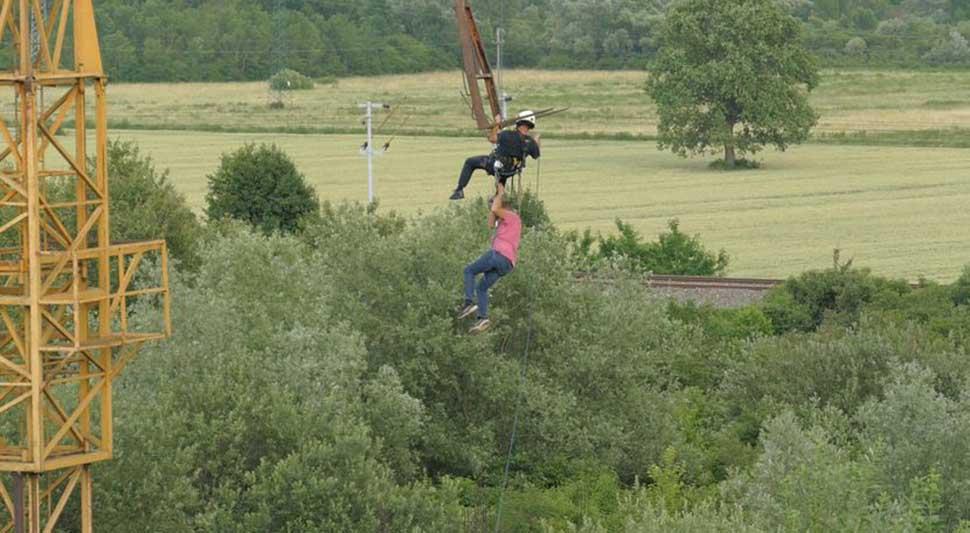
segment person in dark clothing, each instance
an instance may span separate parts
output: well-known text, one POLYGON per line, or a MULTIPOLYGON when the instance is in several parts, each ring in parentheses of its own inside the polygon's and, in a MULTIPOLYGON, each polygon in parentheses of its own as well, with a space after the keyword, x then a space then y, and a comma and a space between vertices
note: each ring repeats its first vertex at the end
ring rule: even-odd
MULTIPOLYGON (((490 135, 489 140, 496 146, 491 154, 487 155, 472 157, 466 160, 460 175, 457 188, 451 196, 451 200, 460 200, 464 198, 463 190, 468 185, 475 170, 484 170, 490 175, 495 177, 497 182, 504 186, 509 178, 517 174, 525 165, 526 156, 537 160, 540 156, 540 138, 539 134, 529 135, 536 126, 536 120, 534 114, 530 111, 523 111, 519 116, 514 130, 499 131, 497 125, 490 135)), ((496 119, 496 124, 502 123, 499 115, 496 119)))

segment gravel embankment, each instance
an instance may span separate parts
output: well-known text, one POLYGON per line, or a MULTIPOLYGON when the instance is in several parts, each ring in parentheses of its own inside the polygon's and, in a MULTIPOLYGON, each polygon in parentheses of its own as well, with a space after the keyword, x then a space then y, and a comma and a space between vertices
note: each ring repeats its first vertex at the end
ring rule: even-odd
POLYGON ((682 303, 687 302, 693 302, 699 305, 707 304, 720 308, 735 308, 747 306, 761 301, 766 295, 768 291, 752 289, 728 288, 679 288, 659 287, 651 289, 659 296, 675 300, 682 303))

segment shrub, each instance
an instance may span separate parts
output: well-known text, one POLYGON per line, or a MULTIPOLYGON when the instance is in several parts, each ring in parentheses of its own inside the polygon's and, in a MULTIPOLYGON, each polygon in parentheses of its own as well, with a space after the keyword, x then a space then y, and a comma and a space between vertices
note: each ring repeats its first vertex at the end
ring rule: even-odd
POLYGON ((729 258, 723 250, 715 254, 706 250, 696 235, 692 237, 680 231, 678 220, 674 219, 668 223, 669 231, 660 234, 657 243, 643 243, 639 234, 632 226, 620 220, 615 221, 620 235, 600 238, 598 254, 600 259, 619 258, 629 258, 632 262, 632 268, 640 272, 671 275, 693 275, 702 276, 723 275, 729 263, 729 258))
POLYGON ((875 470, 870 462, 853 458, 851 451, 838 443, 839 437, 826 427, 816 424, 806 429, 790 410, 767 422, 761 440, 763 454, 749 473, 741 474, 726 484, 724 493, 727 501, 744 509, 748 522, 765 531, 930 531, 938 529, 924 527, 933 524, 933 504, 937 490, 930 484, 921 483, 913 493, 895 499, 880 492, 875 470))
POLYGON ((949 34, 947 39, 942 41, 923 57, 929 62, 939 64, 955 64, 964 63, 970 60, 970 42, 959 31, 952 30, 949 34))
POLYGON ((340 211, 340 217, 327 219, 325 231, 309 226, 306 231, 324 258, 319 267, 333 277, 335 314, 364 336, 371 363, 396 368, 406 389, 430 409, 425 451, 430 473, 472 477, 491 476, 502 471, 512 417, 520 403, 529 437, 515 461, 516 470, 541 483, 565 483, 575 471, 574 458, 590 458, 613 469, 622 481, 629 482, 656 462, 678 431, 672 412, 676 401, 663 393, 709 354, 699 347, 701 337, 666 319, 662 304, 650 302, 645 287, 631 279, 606 288, 576 284, 563 237, 552 231, 527 230, 524 234, 520 264, 492 290, 494 328, 487 336, 465 338, 467 324, 456 322, 451 311, 460 298, 462 269, 488 246, 488 228, 482 223, 486 210, 484 203, 473 203, 441 210, 407 225, 402 232, 382 235, 362 205, 340 211), (529 342, 529 377, 522 391, 518 376, 527 338, 529 342), (615 301, 644 302, 628 306, 616 306, 615 301), (674 367, 676 376, 665 370, 674 367))
POLYGON ((845 54, 852 56, 860 56, 864 55, 867 49, 867 44, 865 40, 860 37, 854 37, 848 41, 845 47, 845 54))
POLYGON ((171 254, 187 270, 197 270, 201 261, 199 249, 203 230, 192 210, 188 207, 184 195, 178 192, 169 178, 169 170, 157 172, 151 157, 141 155, 139 148, 132 142, 115 141, 108 144, 110 197, 112 213, 112 238, 117 241, 165 239, 171 254))
POLYGON ((761 163, 752 159, 742 158, 735 159, 734 165, 730 165, 723 159, 718 159, 712 162, 708 165, 711 170, 730 171, 756 170, 761 168, 761 163))
POLYGON ((970 486, 967 482, 966 473, 970 466, 970 398, 956 400, 945 397, 935 390, 937 377, 931 372, 914 363, 894 367, 892 374, 885 379, 885 394, 883 399, 874 399, 861 408, 856 420, 862 427, 861 447, 872 452, 872 461, 876 469, 881 487, 886 487, 895 498, 907 498, 914 482, 928 476, 935 476, 939 484, 941 500, 934 510, 943 514, 940 518, 947 523, 948 529, 956 527, 960 521, 970 519, 970 486))
POLYGON ((281 91, 310 90, 314 88, 314 83, 312 79, 296 71, 289 69, 283 69, 270 78, 269 82, 271 90, 281 91))
POLYGON ((190 287, 178 276, 173 276, 173 320, 178 334, 167 342, 148 346, 142 358, 127 368, 123 386, 116 388, 116 460, 100 466, 99 519, 106 530, 122 532, 149 531, 411 531, 419 525, 442 531, 455 531, 461 521, 455 493, 446 485, 438 491, 422 479, 416 450, 427 423, 424 405, 405 391, 397 373, 387 366, 369 370, 361 336, 342 325, 326 303, 333 292, 327 272, 318 266, 315 256, 292 237, 262 237, 236 225, 213 239, 203 252, 203 265, 190 287))
POLYGON ((851 261, 841 265, 836 251, 833 269, 809 272, 788 280, 781 286, 770 292, 762 304, 762 309, 774 325, 776 333, 791 331, 812 331, 819 327, 827 318, 843 325, 850 325, 856 323, 864 307, 883 298, 893 299, 910 292, 912 288, 904 281, 893 281, 873 276, 869 270, 853 268, 851 261))
POLYGON ((771 335, 773 331, 773 326, 770 320, 757 307, 751 306, 734 309, 718 309, 709 305, 699 306, 693 302, 679 303, 672 301, 667 308, 671 317, 686 323, 699 325, 710 338, 720 340, 728 340, 735 339, 744 340, 771 335))
MULTIPOLYGON (((182 269, 193 271, 200 267, 200 243, 204 230, 182 194, 178 192, 170 179, 168 169, 158 172, 151 157, 142 155, 138 146, 132 142, 113 140, 107 146, 109 176, 112 241, 120 242, 163 239, 167 242, 170 255, 182 269)), ((74 201, 76 197, 75 180, 62 179, 47 181, 47 196, 53 201, 74 201)), ((67 227, 75 227, 74 213, 70 212, 63 220, 67 227)), ((93 161, 89 172, 94 173, 93 161)))
POLYGON ((546 210, 544 202, 535 194, 528 189, 521 193, 511 192, 508 197, 507 201, 510 207, 516 211, 520 216, 524 227, 529 228, 545 228, 551 226, 551 220, 546 210))
POLYGON ((319 204, 316 193, 307 183, 290 158, 277 146, 249 144, 232 153, 223 154, 220 165, 214 174, 208 176, 208 189, 206 214, 210 220, 229 218, 245 222, 268 234, 275 232, 295 232, 303 218, 319 213, 319 204))

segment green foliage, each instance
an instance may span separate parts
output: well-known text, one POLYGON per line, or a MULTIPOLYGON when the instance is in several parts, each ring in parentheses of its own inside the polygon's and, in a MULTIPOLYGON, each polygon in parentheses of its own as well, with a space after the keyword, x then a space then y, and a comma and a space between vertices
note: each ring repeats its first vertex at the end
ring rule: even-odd
POLYGON ((692 302, 680 303, 672 301, 667 308, 671 317, 685 323, 699 325, 707 335, 714 339, 725 340, 747 340, 771 335, 774 331, 773 324, 758 307, 745 307, 734 309, 719 309, 708 305, 700 306, 692 302))
POLYGON ((827 319, 845 325, 852 325, 858 320, 864 307, 879 300, 893 299, 912 291, 905 281, 892 281, 873 276, 869 270, 853 268, 851 261, 841 265, 836 251, 833 269, 808 272, 787 281, 768 295, 762 305, 762 310, 774 325, 776 332, 781 333, 788 331, 811 331, 817 328, 827 319))
POLYGON ((538 195, 527 189, 521 193, 511 192, 508 197, 507 201, 510 207, 520 215, 524 228, 544 228, 551 227, 551 220, 549 216, 544 203, 538 195))
POLYGON ((332 293, 327 273, 316 266, 315 257, 292 239, 259 237, 239 228, 228 228, 226 236, 213 240, 203 252, 204 262, 191 287, 175 278, 173 315, 177 334, 171 341, 148 348, 138 363, 130 366, 123 386, 116 389, 117 458, 99 471, 98 512, 103 529, 114 531, 182 531, 407 530, 418 525, 438 530, 458 527, 455 495, 446 485, 434 490, 419 476, 414 450, 427 422, 422 404, 404 391, 397 373, 391 368, 369 370, 361 338, 335 320, 326 302, 332 293))
POLYGON ((749 159, 742 158, 734 160, 733 164, 729 164, 727 160, 723 159, 719 159, 714 161, 709 164, 709 168, 716 170, 730 171, 737 170, 753 170, 761 168, 761 163, 749 159))
POLYGON ((270 89, 276 91, 287 91, 310 90, 314 88, 314 83, 312 79, 298 72, 291 69, 283 69, 272 76, 269 80, 270 89))
MULTIPOLYGON (((460 58, 455 52, 456 32, 450 2, 439 0, 375 0, 352 3, 335 0, 292 0, 279 5, 275 0, 196 1, 159 3, 140 0, 101 0, 96 10, 107 70, 114 78, 126 81, 196 81, 267 80, 279 67, 280 62, 311 77, 361 75, 438 70, 456 67, 460 58)), ((474 7, 483 35, 493 35, 497 26, 507 29, 506 63, 515 67, 566 68, 642 68, 658 53, 664 16, 670 0, 617 0, 606 10, 597 10, 595 4, 570 0, 507 0, 503 3, 475 3, 474 7)), ((858 65, 864 61, 889 66, 925 67, 927 53, 950 39, 950 31, 961 28, 970 15, 966 0, 901 2, 896 0, 776 0, 788 12, 802 20, 806 28, 806 45, 828 65, 858 65), (867 58, 845 50, 846 42, 859 35, 869 43, 867 58)))
POLYGON ((302 219, 316 215, 320 209, 316 193, 307 183, 290 158, 276 145, 262 145, 248 144, 232 153, 223 154, 220 165, 214 174, 208 176, 208 186, 206 214, 211 221, 229 218, 245 222, 266 233, 279 232, 289 233, 297 230, 302 219))
MULTIPOLYGON (((197 270, 201 264, 200 249, 204 230, 187 204, 184 195, 177 191, 170 177, 169 170, 158 171, 151 157, 143 155, 136 143, 110 139, 107 146, 110 197, 112 240, 116 242, 125 242, 162 239, 167 242, 170 255, 179 267, 192 271, 197 270)), ((53 201, 76 201, 77 195, 74 180, 48 180, 47 185, 47 195, 53 201)), ((72 215, 68 217, 61 213, 64 222, 69 228, 77 224, 72 215)), ((94 161, 89 163, 89 171, 94 174, 94 161)))
MULTIPOLYGON (((452 313, 461 296, 461 269, 488 245, 485 203, 472 201, 409 220, 371 205, 325 204, 318 216, 305 218, 296 236, 254 232, 241 223, 221 223, 208 238, 198 273, 173 276, 175 338, 147 349, 116 386, 116 460, 99 466, 98 514, 103 528, 113 531, 491 531, 500 498, 504 531, 773 531, 804 530, 903 531, 955 530, 970 519, 968 384, 970 379, 965 322, 970 271, 953 285, 910 288, 842 265, 785 293, 814 326, 777 336, 761 306, 727 311, 655 300, 636 274, 617 271, 612 285, 576 284, 571 239, 542 224, 525 229, 520 265, 493 289, 495 327, 485 335, 470 337, 452 313), (501 490, 512 424, 519 416, 508 491, 501 490)), ((148 319, 144 305, 131 314, 134 326, 148 319)))
POLYGON ((615 221, 619 234, 596 238, 597 250, 593 251, 593 236, 588 232, 581 237, 575 234, 571 237, 577 261, 594 270, 600 265, 612 262, 634 272, 667 275, 685 275, 708 276, 723 275, 729 263, 729 257, 723 249, 716 254, 705 249, 698 235, 690 236, 680 231, 679 221, 675 219, 668 222, 668 231, 661 233, 656 242, 642 242, 642 237, 632 226, 620 220, 615 221))
POLYGON ((197 270, 201 263, 200 252, 202 228, 192 210, 188 207, 184 195, 177 191, 170 179, 168 169, 161 172, 157 171, 151 158, 143 155, 133 142, 111 141, 108 145, 109 178, 113 241, 122 242, 142 240, 165 239, 171 255, 184 269, 197 270))
POLYGON ((806 92, 818 85, 818 71, 814 60, 800 43, 800 24, 773 0, 686 0, 671 6, 662 29, 662 45, 646 88, 657 105, 659 147, 684 156, 724 149, 726 168, 734 168, 737 154, 755 153, 769 144, 783 151, 791 144, 805 141, 818 118, 809 104, 806 92), (742 20, 745 31, 737 31, 742 20))
POLYGON ((854 458, 850 450, 838 445, 838 437, 829 429, 816 424, 806 429, 793 413, 786 412, 767 422, 761 441, 764 452, 749 473, 740 475, 725 485, 725 497, 745 510, 751 523, 766 531, 830 531, 843 530, 866 531, 913 530, 933 519, 922 504, 911 505, 879 492, 876 482, 877 470, 869 461, 854 458))
POLYGON ((936 375, 916 364, 897 367, 886 380, 884 399, 871 401, 858 412, 857 419, 863 428, 860 446, 876 451, 872 460, 878 471, 878 481, 896 498, 911 497, 910 507, 926 516, 922 531, 939 530, 941 522, 952 528, 970 516, 970 488, 965 481, 970 462, 970 413, 967 398, 950 399, 936 391, 936 375))
POLYGON ((553 232, 526 230, 519 267, 493 289, 494 329, 489 335, 468 340, 449 314, 460 299, 461 271, 488 243, 485 204, 477 203, 428 216, 396 233, 381 232, 373 216, 362 208, 337 210, 328 214, 321 225, 307 227, 307 238, 326 258, 322 267, 333 274, 339 294, 334 300, 336 312, 356 330, 365 332, 371 364, 396 367, 406 388, 430 408, 430 427, 424 450, 431 471, 470 476, 491 475, 498 471, 512 416, 520 397, 528 398, 525 417, 536 430, 515 466, 541 479, 559 480, 573 468, 565 458, 590 456, 598 448, 600 460, 614 467, 622 479, 630 479, 657 461, 665 439, 646 439, 646 431, 656 435, 677 432, 655 384, 660 385, 651 369, 667 365, 659 346, 686 333, 666 320, 661 306, 619 307, 614 301, 640 301, 645 289, 635 283, 623 283, 606 295, 597 287, 576 285, 568 262, 564 260, 565 242, 553 232), (518 391, 518 360, 531 327, 530 378, 523 397, 518 391), (592 420, 601 428, 580 439, 574 438, 576 429, 592 420), (580 321, 587 332, 581 339, 569 334, 580 321), (649 330, 651 341, 645 342, 639 337, 649 330))

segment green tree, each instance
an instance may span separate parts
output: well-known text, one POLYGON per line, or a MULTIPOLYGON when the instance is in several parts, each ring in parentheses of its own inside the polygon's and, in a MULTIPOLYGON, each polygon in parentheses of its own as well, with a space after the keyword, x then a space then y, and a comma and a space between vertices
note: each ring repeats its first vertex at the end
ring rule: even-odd
POLYGON ((204 263, 190 285, 179 275, 173 276, 173 320, 178 334, 164 343, 154 344, 126 371, 124 386, 117 389, 117 460, 99 466, 98 519, 106 532, 169 532, 416 531, 419 525, 435 531, 455 531, 460 510, 446 484, 440 491, 423 481, 412 450, 422 434, 426 418, 422 404, 403 390, 397 372, 386 366, 369 373, 362 338, 336 320, 326 302, 333 291, 316 258, 291 237, 258 235, 232 224, 223 235, 215 237, 203 252, 204 263))
POLYGON ((661 50, 646 88, 658 105, 660 147, 684 156, 714 151, 723 146, 725 166, 735 167, 736 153, 755 153, 768 143, 781 150, 806 139, 819 118, 809 104, 806 93, 817 85, 819 78, 815 61, 800 43, 801 24, 773 0, 687 0, 672 7, 664 24, 661 50))
POLYGON ((223 155, 220 166, 215 173, 209 176, 206 214, 210 220, 230 218, 246 222, 266 233, 295 231, 301 219, 319 212, 319 203, 316 193, 308 184, 291 159, 276 145, 261 145, 249 144, 232 153, 223 155))
MULTIPOLYGON (((204 230, 182 194, 178 192, 170 179, 168 170, 158 171, 150 157, 142 155, 137 145, 132 142, 114 140, 108 142, 108 156, 112 241, 123 242, 162 239, 167 242, 170 254, 182 268, 192 271, 197 270, 201 263, 199 246, 204 230)), ((47 181, 47 197, 53 201, 70 202, 76 200, 76 179, 62 179, 47 181)), ((74 211, 61 213, 66 227, 75 227, 74 211)), ((94 173, 93 160, 88 171, 94 173)))
POLYGON ((169 170, 157 171, 151 158, 141 154, 137 145, 132 142, 110 141, 108 147, 110 176, 112 220, 112 238, 117 241, 160 239, 166 240, 172 256, 186 269, 195 270, 200 266, 199 243, 203 230, 195 215, 169 178, 169 170))

